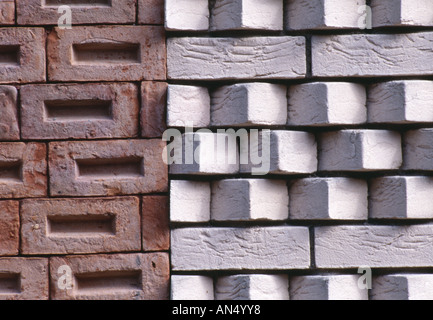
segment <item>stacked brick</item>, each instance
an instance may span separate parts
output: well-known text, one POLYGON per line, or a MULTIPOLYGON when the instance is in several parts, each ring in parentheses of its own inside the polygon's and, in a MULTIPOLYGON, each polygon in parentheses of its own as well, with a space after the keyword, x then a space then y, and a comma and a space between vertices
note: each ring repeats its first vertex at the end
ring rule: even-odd
POLYGON ((165 127, 166 54, 163 21, 163 1, 134 0, 88 1, 26 0, 8 1, 0 0, 0 118, 0 299, 169 299, 168 169, 161 159, 164 144, 161 137, 165 127), (65 28, 60 19, 70 8, 72 28, 65 28))
POLYGON ((173 226, 171 233, 171 298, 176 299, 415 299, 431 298, 432 277, 425 270, 433 266, 431 219, 433 215, 431 171, 433 167, 431 94, 432 56, 432 1, 296 0, 257 1, 253 0, 166 0, 165 25, 167 32, 167 69, 168 81, 167 125, 185 131, 177 143, 185 153, 170 165, 170 220, 173 226), (215 142, 233 139, 228 128, 238 130, 230 152, 215 151, 215 142), (372 290, 357 271, 362 267, 373 271, 372 290), (256 153, 269 156, 253 160, 256 153), (264 171, 253 170, 266 163, 264 171), (196 157, 188 156, 187 149, 196 157))

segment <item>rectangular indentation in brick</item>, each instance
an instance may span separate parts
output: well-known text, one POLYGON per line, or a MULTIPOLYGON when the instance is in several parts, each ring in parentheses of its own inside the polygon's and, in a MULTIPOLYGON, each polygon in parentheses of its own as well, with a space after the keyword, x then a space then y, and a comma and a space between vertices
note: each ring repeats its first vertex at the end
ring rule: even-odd
POLYGON ((18 45, 0 45, 0 65, 10 65, 19 66, 20 64, 20 46, 18 45))
POLYGON ((133 43, 88 43, 86 44, 73 44, 73 53, 72 64, 80 65, 84 65, 91 64, 89 65, 102 64, 141 64, 140 53, 140 45, 133 43))
POLYGON ((19 273, 0 273, 0 295, 3 294, 19 294, 21 291, 21 283, 20 278, 21 278, 19 273))
POLYGON ((112 271, 96 272, 77 274, 75 275, 76 289, 79 294, 93 294, 106 293, 110 291, 121 291, 142 290, 141 271, 139 270, 133 271, 112 271))
POLYGON ((144 176, 143 167, 143 159, 136 157, 129 157, 127 158, 99 159, 77 159, 76 161, 78 178, 105 178, 103 179, 129 178, 140 177, 144 176))
POLYGON ((115 235, 115 215, 75 215, 73 216, 47 216, 47 232, 49 236, 62 236, 81 235, 90 236, 93 234, 96 236, 103 234, 115 235))
POLYGON ((0 180, 21 182, 22 180, 22 162, 20 161, 0 161, 0 180))
POLYGON ((82 121, 95 120, 113 120, 112 111, 112 101, 108 100, 54 100, 50 101, 45 101, 45 120, 52 122, 82 121))
POLYGON ((43 1, 43 6, 59 6, 66 5, 70 6, 91 7, 111 7, 112 5, 112 0, 47 0, 43 1))

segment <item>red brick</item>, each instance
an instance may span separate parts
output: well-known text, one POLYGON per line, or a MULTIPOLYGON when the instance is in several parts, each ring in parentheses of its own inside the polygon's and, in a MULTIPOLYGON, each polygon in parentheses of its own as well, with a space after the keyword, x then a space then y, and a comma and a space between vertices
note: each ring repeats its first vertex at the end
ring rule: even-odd
POLYGON ((144 196, 142 206, 142 224, 143 246, 143 251, 156 251, 169 250, 170 243, 169 230, 169 213, 168 196, 144 196))
POLYGON ((19 215, 19 201, 0 201, 0 255, 17 255, 19 247, 19 230, 20 226, 19 215))
POLYGON ((86 139, 134 137, 138 134, 138 115, 139 111, 138 90, 134 84, 124 83, 111 83, 109 84, 68 84, 26 85, 20 89, 21 105, 22 135, 24 139, 86 139))
POLYGON ((158 137, 162 137, 163 132, 167 129, 166 122, 166 106, 167 90, 168 84, 163 82, 157 82, 148 81, 142 82, 141 89, 142 104, 141 111, 141 118, 140 118, 142 130, 142 136, 151 138, 158 137))
POLYGON ((73 196, 90 196, 132 194, 159 192, 165 192, 168 187, 168 170, 162 159, 165 143, 157 138, 153 140, 123 140, 72 142, 50 142, 49 158, 51 195, 56 196, 64 195, 73 196))
POLYGON ((49 24, 54 25, 58 25, 58 20, 62 17, 64 13, 58 13, 58 9, 60 5, 66 5, 70 5, 72 16, 72 25, 106 23, 135 23, 136 0, 117 0, 111 1, 109 0, 97 1, 106 5, 97 4, 93 4, 76 6, 72 5, 74 1, 63 1, 59 4, 56 0, 17 0, 17 20, 19 25, 45 25, 49 24))
POLYGON ((138 14, 138 22, 141 24, 164 24, 164 0, 138 0, 139 11, 138 14))
POLYGON ((26 200, 22 201, 21 216, 22 226, 21 233, 22 243, 21 250, 23 254, 56 254, 117 252, 128 251, 141 251, 141 239, 139 201, 137 197, 121 197, 116 198, 70 199, 48 199, 26 200))
POLYGON ((61 81, 129 81, 152 80, 165 80, 166 74, 166 58, 164 28, 156 26, 115 26, 83 27, 77 26, 70 30, 55 28, 48 37, 48 75, 50 80, 61 81))
POLYGON ((45 81, 45 32, 43 28, 0 28, 0 83, 21 83, 45 81))
POLYGON ((15 4, 14 0, 0 0, 0 25, 10 25, 15 23, 15 4))
POLYGON ((17 115, 18 111, 17 102, 17 91, 15 87, 9 86, 0 86, 0 140, 19 140, 20 136, 18 120, 17 115))
POLYGON ((0 258, 0 300, 47 300, 49 296, 48 265, 48 259, 42 258, 26 258, 12 257, 10 258, 0 258))
POLYGON ((144 254, 121 254, 105 255, 67 256, 50 258, 51 289, 52 299, 57 300, 159 300, 168 299, 169 291, 169 263, 168 254, 164 253, 148 253, 144 254), (61 274, 58 273, 59 267, 63 265, 69 266, 72 270, 73 278, 71 289, 60 289, 58 285, 58 281, 61 274))
POLYGON ((38 197, 47 195, 47 179, 46 174, 47 170, 46 155, 46 148, 45 144, 39 143, 4 142, 0 144, 0 198, 11 198, 38 197))

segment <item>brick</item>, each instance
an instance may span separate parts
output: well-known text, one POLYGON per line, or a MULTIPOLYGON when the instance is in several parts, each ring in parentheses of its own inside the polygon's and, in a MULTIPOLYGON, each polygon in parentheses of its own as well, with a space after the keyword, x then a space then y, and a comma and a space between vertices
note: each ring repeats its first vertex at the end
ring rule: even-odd
POLYGON ((429 61, 433 60, 433 52, 425 48, 431 48, 433 40, 433 32, 419 32, 421 33, 398 34, 360 34, 346 35, 312 36, 312 75, 315 77, 364 77, 395 76, 416 76, 423 75, 427 76, 432 74, 429 61))
POLYGON ((180 30, 203 31, 208 30, 209 26, 209 5, 207 0, 165 0, 165 28, 168 30, 180 30))
POLYGON ((45 32, 43 28, 0 28, 0 82, 4 84, 7 83, 23 83, 45 81, 45 58, 45 32))
POLYGON ((0 0, 0 25, 13 25, 15 22, 15 4, 14 0, 0 0))
POLYGON ((353 83, 333 82, 326 83, 322 82, 316 82, 290 86, 288 95, 289 97, 288 125, 313 126, 348 125, 365 123, 367 119, 366 99, 367 99, 365 86, 353 83))
POLYGON ((264 2, 260 0, 216 0, 211 10, 211 30, 240 30, 244 29, 261 30, 283 30, 283 0, 273 0, 264 2))
POLYGON ((170 183, 170 220, 173 222, 206 222, 210 220, 210 212, 211 192, 210 183, 203 181, 173 180, 170 183))
POLYGON ((368 220, 368 189, 366 181, 362 180, 347 178, 307 178, 294 181, 289 189, 290 207, 290 219, 305 220, 368 220))
POLYGON ((431 108, 431 101, 433 98, 432 89, 433 91, 433 81, 421 81, 413 80, 411 81, 393 81, 376 84, 370 87, 369 92, 368 106, 369 118, 369 123, 400 123, 398 124, 421 122, 433 122, 433 112, 431 108))
POLYGON ((171 255, 172 271, 223 270, 270 270, 303 269, 308 268, 310 264, 310 249, 308 228, 304 227, 287 227, 219 228, 208 228, 204 227, 175 229, 171 231, 171 255))
POLYGON ((371 293, 371 300, 433 300, 433 276, 429 274, 391 274, 376 277, 374 278, 371 293))
POLYGON ((323 133, 320 134, 319 163, 319 170, 324 171, 358 171, 362 172, 380 170, 387 170, 398 169, 402 163, 401 138, 398 132, 383 130, 369 130, 357 129, 355 130, 345 130, 323 133))
POLYGON ((84 139, 137 137, 138 133, 138 116, 139 112, 138 91, 134 84, 122 83, 110 84, 60 84, 26 85, 21 88, 21 110, 22 138, 27 139, 84 139))
POLYGON ((383 226, 371 225, 369 226, 337 226, 321 227, 315 228, 315 259, 317 268, 356 268, 366 265, 372 268, 427 267, 433 266, 433 246, 430 240, 433 236, 433 225, 383 226))
POLYGON ((159 140, 112 140, 108 141, 62 142, 50 142, 49 158, 50 164, 50 183, 52 196, 93 196, 131 194, 159 192, 163 192, 167 190, 168 179, 167 174, 167 166, 163 163, 162 158, 164 143, 159 140))
POLYGON ((171 275, 171 300, 214 300, 214 289, 213 280, 211 277, 195 275, 171 275))
POLYGON ((385 218, 400 219, 398 218, 421 219, 429 219, 433 217, 433 200, 430 195, 433 191, 433 180, 431 177, 415 176, 408 177, 393 176, 377 178, 372 180, 370 186, 370 217, 380 219, 385 218))
POLYGON ((118 198, 68 199, 49 199, 23 200, 21 208, 21 254, 68 254, 137 251, 141 250, 141 240, 139 206, 138 198, 130 197, 118 198))
POLYGON ((48 37, 48 76, 51 81, 130 81, 153 80, 164 80, 166 72, 165 65, 165 39, 163 27, 154 26, 101 26, 97 27, 75 26, 72 30, 54 28, 48 37))
POLYGON ((38 143, 5 142, 0 144, 0 198, 10 198, 39 197, 46 196, 47 192, 47 177, 46 148, 44 144, 38 143))
POLYGON ((62 10, 58 11, 61 5, 66 5, 70 7, 72 18, 71 25, 89 24, 135 23, 136 0, 120 0, 112 1, 108 0, 88 1, 80 1, 68 0, 64 1, 52 0, 17 0, 17 21, 19 25, 55 25, 65 23, 62 17, 66 12, 62 10))
POLYGON ((167 83, 147 81, 141 83, 141 107, 140 120, 142 131, 142 137, 151 138, 161 137, 166 128, 166 107, 167 83))
POLYGON ((167 125, 170 127, 184 127, 188 126, 199 127, 207 127, 210 123, 210 97, 208 89, 204 87, 179 85, 168 85, 167 112, 167 125))
POLYGON ((315 29, 352 29, 359 28, 359 22, 362 17, 359 7, 367 5, 365 0, 348 0, 344 1, 332 0, 287 0, 286 11, 287 21, 286 28, 292 30, 315 29))
POLYGON ((288 291, 289 284, 287 275, 258 275, 254 274, 252 275, 236 275, 221 277, 217 279, 215 287, 215 299, 218 300, 289 300, 289 289, 288 291))
POLYGON ((286 182, 278 180, 254 179, 226 179, 212 182, 211 219, 218 221, 241 220, 241 221, 262 220, 284 220, 288 219, 288 213, 289 197, 286 182))
POLYGON ((293 300, 368 300, 368 290, 359 288, 358 285, 359 275, 331 275, 327 276, 296 276, 290 278, 290 299, 293 300))
POLYGON ((0 272, 2 276, 0 279, 0 300, 49 300, 48 267, 48 259, 42 258, 30 258, 12 257, 10 258, 0 258, 0 272))
POLYGON ((169 79, 188 80, 217 80, 240 79, 297 79, 304 78, 306 74, 305 37, 294 37, 284 36, 282 37, 260 37, 238 38, 196 38, 192 37, 176 38, 168 38, 167 43, 167 66, 169 79))
POLYGON ((372 21, 373 27, 390 26, 433 26, 433 9, 431 0, 420 0, 415 2, 408 0, 371 0, 372 16, 372 21))
POLYGON ((404 169, 409 170, 425 170, 429 171, 433 170, 433 159, 431 155, 432 154, 433 136, 433 130, 426 128, 424 129, 413 130, 407 131, 404 135, 404 169))
MULTIPOLYGON (((0 201, 0 256, 18 255, 19 243, 20 222, 19 215, 19 201, 0 201)), ((0 297, 1 295, 1 289, 0 291, 0 297)), ((1 284, 1 277, 0 282, 1 284)), ((0 266, 1 269, 1 263, 0 266)))
POLYGON ((0 86, 0 140, 20 140, 20 131, 18 121, 17 91, 16 87, 8 86, 0 86))
POLYGON ((155 24, 159 25, 160 24, 164 24, 164 0, 138 0, 138 22, 141 24, 151 24, 151 25, 155 24))
POLYGON ((285 125, 287 117, 287 87, 282 85, 269 84, 265 83, 247 83, 221 87, 211 93, 211 122, 212 126, 272 126, 285 125))
POLYGON ((148 251, 169 250, 170 245, 169 220, 169 201, 167 196, 144 196, 142 204, 142 234, 143 250, 148 251))
POLYGON ((101 255, 84 255, 56 257, 50 258, 51 289, 51 299, 56 300, 163 300, 168 299, 169 293, 169 259, 167 253, 149 253, 145 254, 123 254, 101 255), (58 283, 61 279, 62 273, 58 273, 61 266, 68 266, 72 272, 72 289, 62 289, 58 288, 58 283))

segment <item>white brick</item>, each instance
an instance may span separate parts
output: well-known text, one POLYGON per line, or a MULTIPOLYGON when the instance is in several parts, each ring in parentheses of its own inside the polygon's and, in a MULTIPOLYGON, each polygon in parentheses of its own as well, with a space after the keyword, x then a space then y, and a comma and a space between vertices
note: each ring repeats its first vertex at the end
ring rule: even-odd
POLYGON ((290 278, 290 299, 293 300, 368 300, 368 291, 365 289, 360 289, 358 286, 359 275, 331 275, 329 276, 296 276, 290 278))
POLYGON ((363 85, 352 83, 332 82, 326 83, 319 82, 315 83, 308 83, 289 87, 289 114, 288 125, 318 126, 329 125, 341 125, 360 124, 366 122, 367 118, 366 99, 366 90, 363 85))
POLYGON ((229 179, 212 182, 211 218, 218 221, 237 220, 283 220, 288 219, 288 211, 289 197, 286 182, 277 180, 253 179, 229 179))
POLYGON ((167 43, 167 66, 169 79, 202 80, 247 79, 294 79, 305 78, 306 72, 305 37, 282 36, 280 37, 258 37, 236 38, 168 38, 167 43))
POLYGON ((283 30, 283 0, 269 0, 265 1, 261 0, 216 0, 214 6, 211 11, 211 30, 230 30, 251 29, 274 30, 283 30))
POLYGON ((290 188, 290 219, 311 220, 325 220, 329 219, 344 220, 366 220, 368 217, 368 189, 366 181, 362 180, 347 178, 307 178, 294 181, 290 188))
POLYGON ((375 268, 422 267, 433 267, 433 261, 433 225, 411 225, 409 226, 337 226, 319 227, 315 229, 315 259, 317 268, 358 268, 365 265, 375 268))
POLYGON ((402 161, 401 142, 400 134, 396 132, 383 130, 342 130, 340 131, 322 133, 320 137, 319 164, 319 170, 324 171, 364 171, 385 170, 398 169, 401 165, 402 161))
POLYGON ((404 159, 404 169, 411 170, 433 170, 433 159, 432 155, 433 149, 433 129, 421 129, 417 130, 412 130, 405 133, 404 138, 404 150, 405 154, 404 159))
POLYGON ((422 32, 418 33, 394 34, 358 34, 346 35, 312 36, 312 75, 316 77, 361 77, 384 76, 401 76, 432 75, 431 61, 433 60, 433 51, 429 49, 433 46, 433 32, 422 32))
POLYGON ((433 178, 429 177, 416 176, 408 177, 384 177, 373 179, 370 186, 370 218, 392 218, 397 219, 401 218, 418 219, 429 219, 433 218, 433 178))
POLYGON ((423 122, 433 122, 433 108, 431 108, 431 102, 433 99, 433 81, 421 81, 413 80, 411 81, 395 81, 380 83, 372 86, 369 90, 368 108, 369 118, 369 122, 374 123, 400 123, 423 122))
POLYGON ((289 300, 289 284, 287 275, 258 275, 237 275, 221 277, 218 278, 215 287, 215 299, 218 300, 289 300))
POLYGON ((193 276, 181 275, 171 275, 171 300, 214 300, 214 295, 213 280, 211 277, 192 275, 193 276))
POLYGON ((332 29, 355 28, 359 28, 359 21, 362 14, 359 10, 360 7, 366 4, 366 0, 290 0, 286 0, 287 4, 286 8, 287 22, 286 28, 294 30, 311 29, 332 29))
POLYGON ((211 122, 213 126, 240 126, 244 127, 249 126, 266 126, 285 125, 287 117, 287 87, 282 85, 269 84, 265 83, 248 83, 244 84, 237 84, 230 86, 226 86, 219 88, 211 94, 211 122))
POLYGON ((210 123, 210 96, 207 88, 203 87, 179 85, 168 85, 167 106, 167 125, 170 127, 182 127, 186 126, 201 127, 207 127, 210 123))
POLYGON ((310 255, 309 232, 308 227, 299 227, 286 226, 282 227, 225 228, 185 228, 171 230, 171 254, 172 270, 178 271, 211 270, 268 270, 307 269, 310 264, 310 255))
POLYGON ((387 275, 375 277, 373 281, 371 293, 371 300, 433 300, 433 275, 429 274, 393 274, 391 275, 387 275))
POLYGON ((201 31, 208 30, 209 26, 209 11, 208 0, 165 0, 165 28, 168 30, 188 30, 201 31))
POLYGON ((210 220, 210 210, 211 190, 209 182, 177 180, 172 180, 170 183, 170 220, 173 222, 206 222, 210 220))
POLYGON ((371 4, 373 21, 373 27, 388 26, 433 26, 433 0, 419 0, 415 1, 411 0, 372 0, 371 4))

